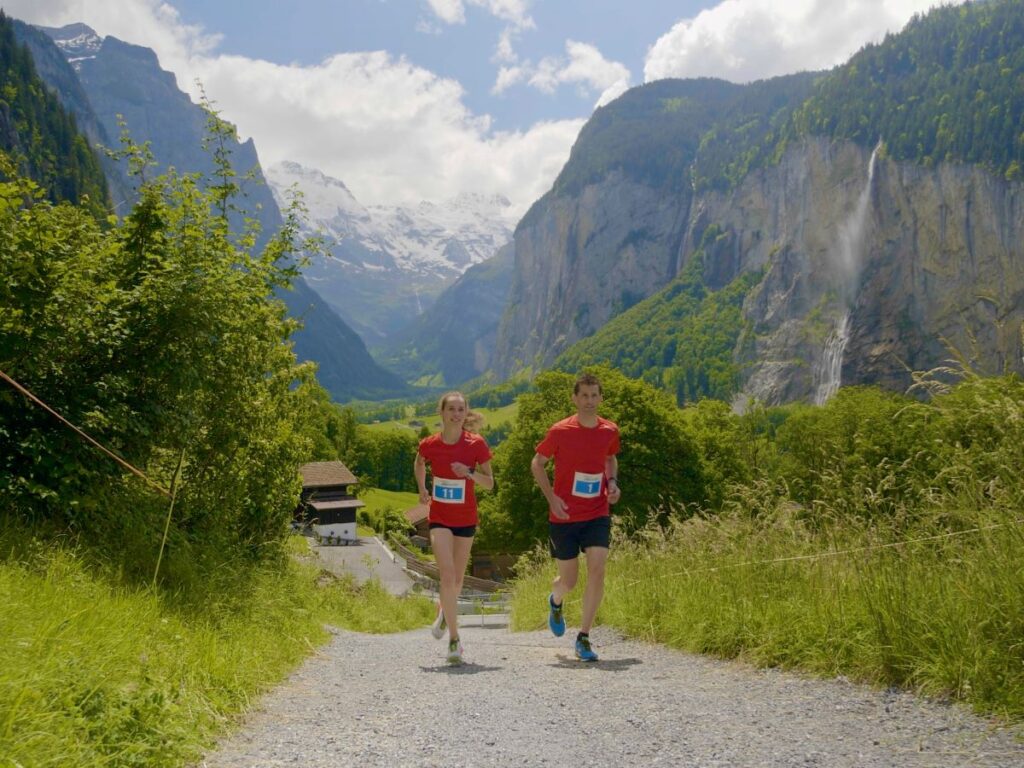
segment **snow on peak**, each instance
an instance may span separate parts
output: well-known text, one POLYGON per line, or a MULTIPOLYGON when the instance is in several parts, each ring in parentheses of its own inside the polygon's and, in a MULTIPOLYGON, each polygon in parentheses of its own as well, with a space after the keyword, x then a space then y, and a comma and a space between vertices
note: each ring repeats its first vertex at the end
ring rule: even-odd
POLYGON ((94 57, 102 45, 104 38, 98 35, 91 27, 81 23, 76 23, 57 28, 40 27, 54 42, 69 60, 77 60, 94 57))
POLYGON ((514 223, 508 217, 509 201, 502 196, 468 192, 444 202, 424 201, 414 206, 361 205, 341 181, 314 169, 286 161, 267 168, 266 176, 279 202, 285 190, 294 185, 303 193, 311 226, 337 242, 347 241, 346 253, 381 254, 388 258, 364 260, 362 266, 367 269, 374 263, 393 263, 400 271, 446 278, 461 273, 470 266, 493 256, 497 250, 511 240, 514 223))
POLYGON ((328 222, 340 217, 361 221, 369 220, 369 214, 351 193, 342 181, 328 176, 316 169, 309 168, 291 161, 284 161, 268 167, 265 171, 266 178, 279 205, 285 204, 289 198, 287 191, 294 187, 301 192, 310 220, 317 223, 328 222))

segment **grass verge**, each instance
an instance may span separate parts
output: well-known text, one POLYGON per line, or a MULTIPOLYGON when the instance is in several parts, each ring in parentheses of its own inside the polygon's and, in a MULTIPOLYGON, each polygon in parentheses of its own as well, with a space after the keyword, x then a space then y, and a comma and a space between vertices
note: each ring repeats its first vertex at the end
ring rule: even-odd
MULTIPOLYGON (((256 569, 224 568, 204 595, 181 596, 122 586, 73 548, 39 543, 22 534, 6 532, 0 539, 3 558, 0 562, 0 767, 174 766, 192 764, 262 692, 277 683, 329 635, 324 624, 365 632, 399 631, 428 624, 433 617, 432 604, 423 598, 394 599, 374 582, 359 588, 351 582, 327 577, 306 557, 284 557, 275 565, 256 569)), ((303 537, 291 537, 288 546, 300 553, 308 548, 303 537)))
MULTIPOLYGON (((1009 510, 947 513, 909 524, 836 523, 812 528, 793 515, 781 512, 759 519, 741 516, 688 520, 664 532, 648 530, 640 541, 614 543, 598 622, 617 627, 629 635, 689 651, 832 676, 840 674, 878 686, 894 685, 930 695, 963 701, 977 711, 1024 723, 1024 530, 1017 512, 1009 510), (841 551, 848 553, 788 561, 792 558, 841 551)), ((537 629, 546 625, 546 598, 555 569, 539 552, 532 569, 516 583, 512 612, 513 629, 537 629)), ((566 602, 568 623, 578 623, 584 577, 566 602)))

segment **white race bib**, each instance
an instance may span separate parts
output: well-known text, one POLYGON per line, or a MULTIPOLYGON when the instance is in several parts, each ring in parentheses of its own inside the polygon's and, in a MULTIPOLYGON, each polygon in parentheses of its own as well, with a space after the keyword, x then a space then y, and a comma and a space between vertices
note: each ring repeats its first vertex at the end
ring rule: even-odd
POLYGON ((433 480, 433 499, 439 503, 462 504, 465 500, 465 479, 453 479, 439 478, 435 477, 433 480))
POLYGON ((591 474, 580 472, 575 472, 572 489, 572 495, 581 498, 594 498, 600 496, 602 484, 603 474, 591 474))

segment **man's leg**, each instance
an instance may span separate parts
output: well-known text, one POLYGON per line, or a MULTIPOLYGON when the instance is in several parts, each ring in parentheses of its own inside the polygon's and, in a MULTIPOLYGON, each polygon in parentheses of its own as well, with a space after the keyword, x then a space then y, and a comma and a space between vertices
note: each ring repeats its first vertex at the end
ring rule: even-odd
POLYGON ((578 557, 566 560, 556 559, 558 573, 553 582, 552 589, 552 599, 556 605, 561 605, 565 596, 575 587, 578 577, 578 557))
POLYGON ((587 569, 587 582, 583 596, 580 633, 589 634, 599 606, 603 597, 604 584, 606 565, 609 552, 607 547, 591 546, 585 550, 587 569))

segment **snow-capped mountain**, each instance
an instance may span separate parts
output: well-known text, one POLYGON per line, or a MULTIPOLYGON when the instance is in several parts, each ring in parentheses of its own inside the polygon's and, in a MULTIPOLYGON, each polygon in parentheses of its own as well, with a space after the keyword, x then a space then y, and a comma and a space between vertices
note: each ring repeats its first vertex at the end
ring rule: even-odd
POLYGON ((92 28, 82 23, 74 23, 61 28, 39 27, 53 38, 56 45, 74 67, 78 70, 78 63, 83 60, 95 58, 103 43, 103 38, 96 33, 92 28))
POLYGON ((472 265, 489 258, 511 239, 515 222, 509 217, 510 202, 504 197, 466 193, 443 203, 423 202, 415 206, 363 206, 341 181, 291 161, 269 167, 265 174, 278 203, 284 208, 290 199, 288 192, 293 187, 302 193, 310 230, 320 233, 330 254, 314 260, 305 270, 306 277, 317 292, 370 343, 380 343, 430 306, 443 289, 472 265))

